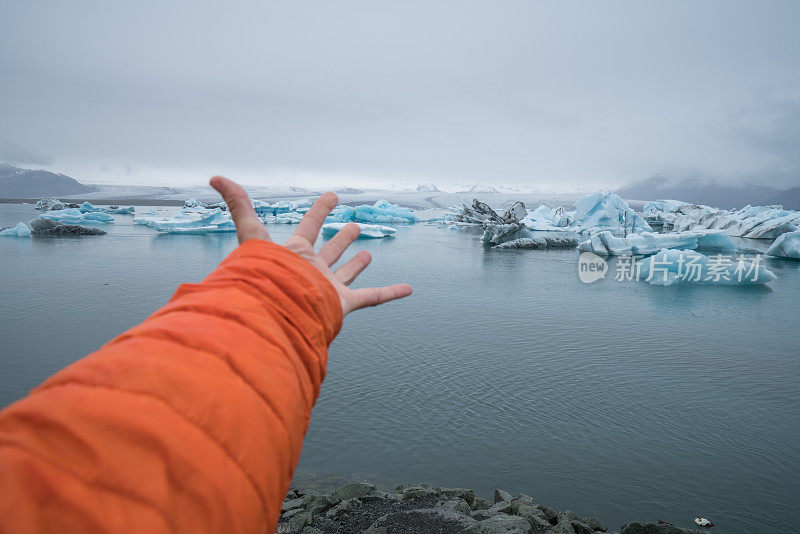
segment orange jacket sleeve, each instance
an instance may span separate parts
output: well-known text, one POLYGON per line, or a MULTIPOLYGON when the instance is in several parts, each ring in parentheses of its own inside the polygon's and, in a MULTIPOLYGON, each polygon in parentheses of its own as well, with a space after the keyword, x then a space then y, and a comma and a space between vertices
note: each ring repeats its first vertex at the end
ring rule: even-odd
POLYGON ((56 532, 273 532, 301 450, 302 440, 325 373, 328 346, 338 332, 342 318, 341 304, 333 286, 303 258, 273 243, 251 239, 234 250, 202 283, 181 285, 167 305, 96 352, 57 373, 23 399, 0 412, 0 533, 56 532))

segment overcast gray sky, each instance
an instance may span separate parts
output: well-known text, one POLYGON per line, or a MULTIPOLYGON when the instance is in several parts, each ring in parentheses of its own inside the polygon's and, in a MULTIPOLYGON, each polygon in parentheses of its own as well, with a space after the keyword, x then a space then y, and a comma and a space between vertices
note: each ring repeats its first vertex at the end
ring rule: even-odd
POLYGON ((661 173, 676 178, 694 176, 732 182, 751 180, 782 186, 800 185, 800 1, 609 2, 457 1, 271 2, 49 2, 0 0, 0 160, 73 172, 89 182, 146 183, 203 180, 207 174, 224 173, 252 184, 286 180, 312 184, 475 183, 560 187, 619 184, 661 173))

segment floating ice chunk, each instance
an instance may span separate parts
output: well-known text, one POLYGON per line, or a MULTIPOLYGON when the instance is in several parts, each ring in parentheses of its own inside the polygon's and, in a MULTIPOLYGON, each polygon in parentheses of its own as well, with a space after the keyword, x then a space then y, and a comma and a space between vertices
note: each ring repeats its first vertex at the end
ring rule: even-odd
POLYGON ((0 236, 21 237, 30 237, 31 233, 31 229, 23 222, 19 222, 16 226, 0 230, 0 236))
POLYGON ((580 233, 608 230, 614 232, 626 232, 635 233, 643 231, 653 231, 648 223, 638 214, 622 199, 614 193, 596 193, 585 196, 574 203, 576 209, 571 229, 580 233))
POLYGON ((300 222, 303 218, 303 214, 299 212, 286 212, 275 215, 268 215, 260 217, 261 221, 266 223, 281 224, 296 224, 300 222))
POLYGON ((200 234, 218 232, 235 232, 235 226, 229 215, 218 208, 210 209, 190 208, 181 209, 171 217, 167 218, 151 217, 138 217, 133 219, 134 223, 151 227, 162 233, 189 234, 200 234))
POLYGON ((735 252, 737 248, 728 234, 720 230, 700 231, 657 234, 658 233, 643 232, 639 234, 632 234, 625 237, 616 237, 609 230, 590 235, 589 239, 577 245, 580 251, 588 251, 602 256, 617 255, 646 255, 653 254, 664 248, 671 248, 692 249, 703 248, 729 252, 735 252))
POLYGON ((492 224, 501 224, 520 223, 527 215, 527 210, 523 202, 516 202, 507 210, 502 215, 498 213, 486 204, 475 199, 470 208, 463 204, 451 207, 447 210, 442 218, 444 222, 453 223, 463 223, 481 225, 485 223, 492 224))
POLYGON ((133 206, 122 207, 115 205, 113 205, 106 209, 109 213, 120 214, 124 214, 133 215, 135 212, 135 207, 133 206))
POLYGON ((84 203, 80 205, 78 209, 82 213, 86 213, 98 211, 102 211, 102 209, 98 207, 95 207, 94 205, 87 201, 84 202, 84 203))
POLYGON ((520 223, 509 223, 505 224, 499 223, 492 223, 484 222, 484 232, 481 239, 484 244, 497 245, 510 240, 521 230, 526 227, 520 223))
POLYGON ((184 208, 206 208, 206 203, 200 201, 195 198, 191 198, 191 199, 186 200, 184 204, 184 208))
POLYGON ((564 231, 571 221, 570 215, 561 207, 553 209, 541 204, 537 209, 529 213, 522 221, 528 228, 533 230, 554 231, 564 231))
POLYGON ((63 203, 57 199, 53 198, 43 198, 36 202, 34 206, 36 210, 44 211, 53 210, 60 210, 65 208, 63 203))
POLYGON ((703 285, 753 285, 769 283, 777 278, 773 273, 760 265, 758 260, 751 262, 745 261, 742 257, 736 258, 719 255, 709 257, 691 250, 663 249, 656 254, 638 262, 639 276, 642 280, 654 285, 698 284, 703 285))
POLYGON ((796 259, 800 259, 800 230, 797 231, 785 233, 777 237, 771 246, 766 250, 765 254, 770 256, 796 259))
POLYGON ((494 249, 535 249, 558 248, 575 248, 578 244, 578 239, 570 236, 535 236, 528 238, 521 238, 501 243, 492 247, 494 249))
POLYGON ((671 226, 677 216, 679 210, 688 205, 686 202, 671 200, 657 200, 646 203, 643 209, 643 217, 650 225, 665 226, 663 225, 671 226))
POLYGON ((355 220, 355 208, 345 205, 341 205, 336 207, 326 219, 326 223, 329 222, 349 222, 355 220))
POLYGON ((711 229, 722 229, 731 236, 751 238, 773 239, 785 233, 792 232, 800 228, 800 212, 785 210, 780 206, 747 206, 739 210, 722 210, 707 206, 671 201, 655 201, 645 205, 645 214, 649 220, 661 222, 665 228, 671 228, 676 231, 711 229))
POLYGON ((65 208, 67 209, 48 211, 39 215, 40 218, 46 218, 54 220, 61 223, 70 224, 103 223, 110 223, 114 221, 114 217, 106 213, 100 212, 91 212, 83 213, 77 208, 65 208))
POLYGON ((106 235, 105 231, 98 228, 92 228, 76 225, 60 223, 47 218, 39 218, 30 220, 28 224, 31 230, 32 234, 39 235, 66 236, 93 235, 106 235))
MULTIPOLYGON (((381 238, 391 236, 396 232, 396 229, 388 226, 359 223, 355 223, 360 227, 361 231, 360 237, 373 238, 381 238)), ((322 226, 323 235, 330 236, 334 235, 345 226, 350 223, 338 222, 327 223, 322 226)))
POLYGON ((354 212, 355 220, 359 222, 368 223, 412 223, 417 222, 417 218, 411 209, 392 204, 385 200, 379 200, 372 206, 366 205, 362 205, 355 207, 354 212))

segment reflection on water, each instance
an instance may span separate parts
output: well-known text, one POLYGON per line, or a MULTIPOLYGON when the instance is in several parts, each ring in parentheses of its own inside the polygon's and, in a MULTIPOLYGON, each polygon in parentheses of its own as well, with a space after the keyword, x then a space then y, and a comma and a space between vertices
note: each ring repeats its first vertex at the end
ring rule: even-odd
MULTIPOLYGON (((724 533, 762 531, 800 520, 795 497, 800 491, 800 402, 798 392, 800 342, 796 334, 800 312, 800 263, 766 258, 765 263, 779 278, 768 287, 661 287, 613 280, 614 259, 607 279, 587 286, 578 281, 575 251, 485 250, 476 231, 457 231, 421 224, 399 228, 395 239, 358 241, 374 255, 373 266, 362 275, 361 285, 410 281, 416 292, 407 300, 351 315, 331 349, 327 376, 306 440, 297 478, 313 486, 363 476, 385 486, 405 481, 427 481, 441 485, 474 487, 486 496, 495 486, 532 495, 542 503, 601 517, 615 528, 624 520, 661 518, 686 527, 697 514, 711 518, 724 533)), ((3 304, 0 337, 3 341, 0 405, 9 403, 56 370, 145 318, 168 298, 180 282, 199 282, 236 244, 235 235, 161 236, 121 215, 107 237, 68 239, 0 239, 3 304)), ((34 217, 31 207, 0 205, 0 226, 34 217)), ((271 225, 272 236, 282 241, 293 228, 271 225)), ((764 243, 750 241, 747 247, 764 249, 764 243)))

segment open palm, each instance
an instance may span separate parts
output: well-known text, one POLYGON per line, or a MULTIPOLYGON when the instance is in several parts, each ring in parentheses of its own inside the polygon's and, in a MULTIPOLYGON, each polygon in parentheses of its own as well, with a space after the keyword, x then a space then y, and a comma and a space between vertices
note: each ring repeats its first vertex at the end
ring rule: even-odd
MULTIPOLYGON (((354 223, 346 225, 316 253, 313 247, 325 219, 338 202, 337 196, 330 191, 319 197, 303 218, 294 232, 285 242, 283 246, 304 258, 325 276, 335 288, 339 296, 344 315, 363 307, 374 306, 410 295, 413 289, 406 283, 374 288, 351 289, 347 287, 370 264, 371 256, 367 251, 362 250, 334 272, 330 267, 335 264, 344 252, 360 234, 360 227, 354 223)), ((209 181, 211 186, 218 191, 226 202, 235 226, 240 244, 249 239, 272 240, 264 225, 258 218, 249 197, 243 188, 231 180, 220 176, 216 176, 209 181)))

